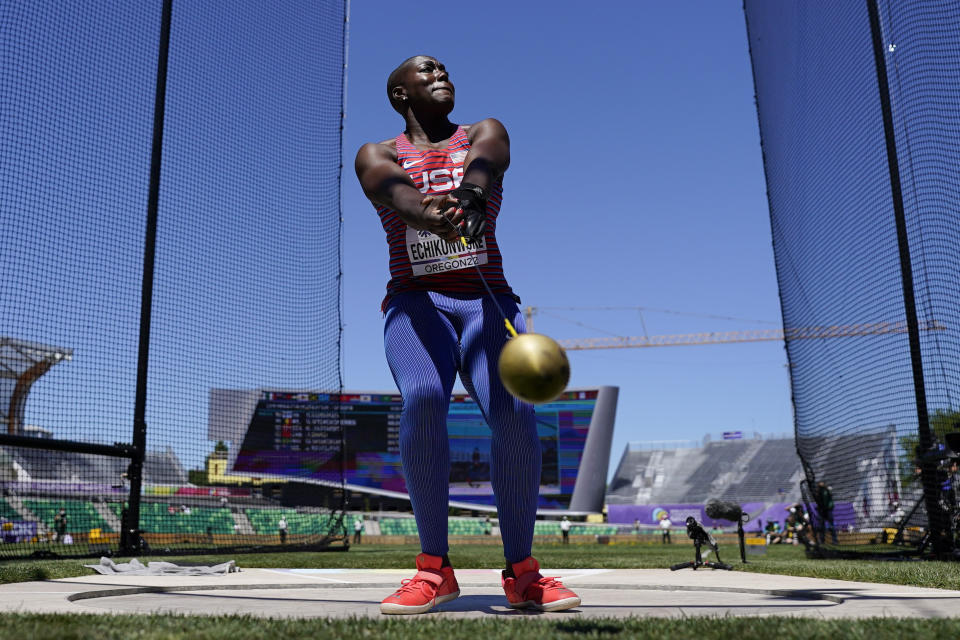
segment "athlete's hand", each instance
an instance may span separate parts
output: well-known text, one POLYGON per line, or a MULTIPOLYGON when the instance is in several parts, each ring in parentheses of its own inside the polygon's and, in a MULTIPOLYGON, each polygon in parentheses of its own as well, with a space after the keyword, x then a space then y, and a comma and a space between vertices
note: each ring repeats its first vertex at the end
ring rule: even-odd
POLYGON ((449 194, 458 201, 459 209, 464 214, 464 221, 460 228, 461 235, 469 241, 474 243, 480 241, 484 237, 486 224, 487 193, 485 189, 476 184, 461 182, 460 186, 449 194))
POLYGON ((422 217, 424 229, 450 242, 456 242, 460 236, 458 229, 464 218, 464 212, 460 210, 458 200, 446 194, 438 196, 427 196, 421 200, 421 204, 424 208, 422 217))
POLYGON ((477 242, 484 237, 486 225, 486 215, 485 211, 472 208, 461 208, 460 210, 464 216, 464 221, 461 226, 460 232, 464 238, 471 242, 477 242))

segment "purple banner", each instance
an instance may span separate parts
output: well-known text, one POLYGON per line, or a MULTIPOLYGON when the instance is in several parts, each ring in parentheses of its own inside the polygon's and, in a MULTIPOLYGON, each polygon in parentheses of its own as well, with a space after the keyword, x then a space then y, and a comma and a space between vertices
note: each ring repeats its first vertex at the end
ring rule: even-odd
MULTIPOLYGON (((857 516, 852 503, 848 502, 837 502, 834 507, 833 516, 833 521, 834 525, 837 530, 844 530, 855 527, 857 523, 857 516)), ((815 505, 810 505, 813 510, 812 517, 812 521, 816 527, 819 518, 815 505)))
MULTIPOLYGON (((608 505, 608 522, 613 523, 631 524, 638 520, 640 526, 646 528, 653 528, 658 527, 662 516, 667 516, 675 527, 684 527, 686 518, 692 516, 704 525, 722 528, 735 528, 736 524, 727 520, 713 519, 706 516, 704 504, 660 504, 658 505, 608 505)), ((748 514, 759 511, 764 508, 765 503, 743 503, 742 508, 748 514)), ((749 530, 749 524, 744 527, 749 530)))
POLYGON ((647 528, 656 528, 664 515, 668 517, 675 526, 683 526, 686 517, 692 516, 703 523, 704 515, 704 505, 690 504, 638 505, 616 505, 612 504, 607 506, 609 523, 631 524, 639 520, 639 526, 647 528))

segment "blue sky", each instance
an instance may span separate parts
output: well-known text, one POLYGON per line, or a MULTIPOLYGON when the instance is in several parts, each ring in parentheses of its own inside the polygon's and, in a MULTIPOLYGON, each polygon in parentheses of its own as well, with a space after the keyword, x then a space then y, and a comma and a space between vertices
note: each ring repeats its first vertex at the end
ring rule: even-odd
MULTIPOLYGON (((504 203, 497 229, 508 279, 525 304, 545 309, 535 317, 535 330, 558 339, 613 335, 649 335, 779 327, 780 313, 749 56, 742 6, 739 1, 609 2, 564 7, 556 3, 486 2, 480 12, 475 5, 452 3, 439 10, 413 4, 356 0, 351 6, 342 203, 344 219, 344 378, 347 388, 394 389, 382 352, 382 319, 378 307, 387 278, 386 248, 378 219, 357 184, 351 165, 361 143, 391 138, 404 127, 386 101, 385 77, 403 58, 424 52, 444 61, 457 88, 456 123, 496 116, 511 134, 512 163, 504 181, 504 203), (600 311, 595 307, 640 307, 681 312, 600 311)), ((611 459, 611 474, 628 441, 697 438, 729 430, 778 434, 792 431, 789 384, 782 342, 571 352, 572 386, 617 385, 621 392, 611 459)))
MULTIPOLYGON (((458 89, 454 121, 465 123, 496 116, 510 131, 513 155, 497 230, 508 279, 525 304, 539 308, 535 329, 556 339, 774 328, 780 315, 745 25, 740 1, 608 2, 568 9, 557 3, 487 1, 482 10, 455 3, 439 8, 377 0, 356 0, 351 4, 342 183, 343 241, 343 379, 347 389, 394 390, 383 354, 380 303, 388 276, 384 231, 353 176, 353 157, 360 144, 394 137, 404 125, 386 100, 386 76, 403 59, 422 52, 444 61, 458 89), (596 307, 629 307, 633 310, 599 311, 596 307)), ((300 286, 319 295, 309 270, 336 248, 297 233, 300 217, 336 203, 298 200, 296 189, 335 182, 336 163, 320 163, 315 137, 336 110, 312 99, 320 70, 330 58, 313 22, 289 26, 297 9, 226 3, 176 4, 161 194, 160 250, 154 303, 148 420, 151 443, 173 446, 191 468, 207 455, 207 389, 314 385, 323 359, 315 345, 331 343, 337 328, 321 317, 314 333, 300 317, 300 286), (251 44, 248 23, 255 20, 262 32, 251 44)), ((13 88, 13 117, 0 120, 0 136, 14 150, 0 205, 16 232, 0 238, 16 274, 0 282, 0 297, 12 312, 0 333, 75 349, 74 361, 56 366, 32 388, 26 421, 49 428, 59 437, 110 442, 128 440, 132 422, 143 233, 159 6, 127 4, 90 16, 75 6, 24 3, 11 21, 19 25, 3 55, 1 86, 13 88)), ((769 343, 571 352, 572 387, 615 385, 621 389, 610 471, 629 441, 695 439, 729 430, 784 434, 793 428, 783 344, 769 343)))

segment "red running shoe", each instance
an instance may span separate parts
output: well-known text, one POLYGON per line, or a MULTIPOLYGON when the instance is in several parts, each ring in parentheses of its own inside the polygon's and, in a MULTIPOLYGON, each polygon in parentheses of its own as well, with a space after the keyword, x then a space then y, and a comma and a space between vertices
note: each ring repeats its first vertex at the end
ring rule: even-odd
POLYGON ((460 591, 451 566, 442 567, 442 558, 421 553, 415 558, 418 571, 412 579, 403 579, 401 588, 381 602, 380 611, 384 614, 418 614, 427 612, 436 605, 453 600, 459 596, 460 591))
POLYGON ((542 611, 558 611, 580 606, 581 600, 575 593, 563 586, 557 578, 545 577, 540 574, 538 561, 531 556, 521 562, 512 564, 513 573, 517 577, 507 577, 506 571, 502 572, 502 585, 508 600, 508 605, 513 608, 532 608, 542 611))

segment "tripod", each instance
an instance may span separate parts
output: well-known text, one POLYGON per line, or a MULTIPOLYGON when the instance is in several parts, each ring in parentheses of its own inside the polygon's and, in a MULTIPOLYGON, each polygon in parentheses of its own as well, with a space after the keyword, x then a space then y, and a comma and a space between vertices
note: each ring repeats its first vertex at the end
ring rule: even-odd
MULTIPOLYGON (((910 520, 923 502, 925 496, 921 495, 910 510, 900 521, 897 529, 892 540, 892 544, 897 545, 905 545, 904 532, 910 520)), ((927 545, 928 540, 926 540, 927 536, 925 535, 920 548, 921 553, 927 545)))
POLYGON ((692 568, 694 571, 703 566, 713 569, 732 570, 732 566, 721 561, 720 560, 718 547, 714 544, 707 543, 717 555, 717 562, 703 561, 701 551, 701 547, 704 541, 698 537, 694 538, 695 554, 695 560, 676 564, 670 567, 671 571, 687 568, 692 568))
POLYGON ((738 536, 740 556, 742 563, 747 564, 745 549, 745 533, 743 527, 744 522, 749 520, 749 514, 742 514, 737 522, 738 526, 738 536))

